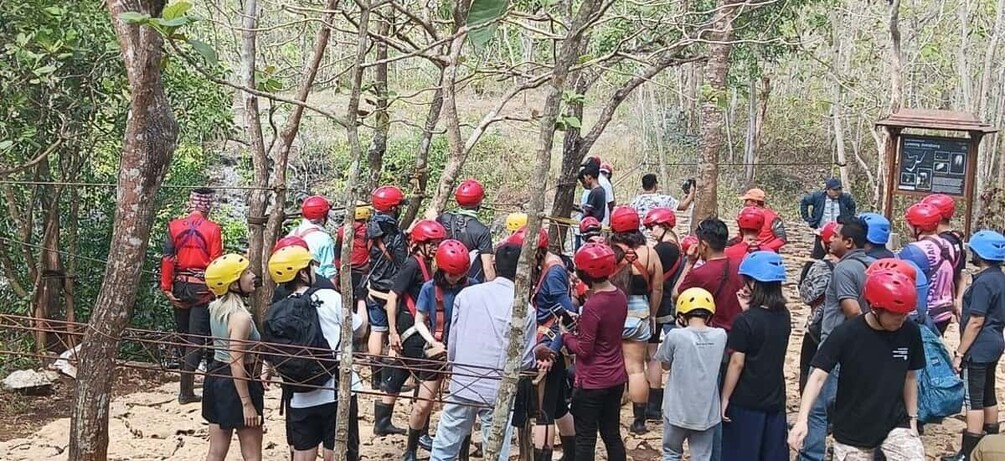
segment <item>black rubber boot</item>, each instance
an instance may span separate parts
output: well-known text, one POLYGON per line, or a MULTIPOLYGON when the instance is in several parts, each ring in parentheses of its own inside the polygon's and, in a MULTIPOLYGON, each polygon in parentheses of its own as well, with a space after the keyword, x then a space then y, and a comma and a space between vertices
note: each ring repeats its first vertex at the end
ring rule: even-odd
POLYGON ((421 434, 418 443, 420 448, 430 453, 432 449, 433 439, 429 434, 429 418, 427 417, 425 425, 421 431, 421 434))
POLYGON ((534 461, 542 461, 545 459, 544 456, 544 450, 542 449, 534 448, 534 461))
POLYGON ((992 424, 984 424, 983 429, 985 435, 994 435, 1000 433, 1000 423, 994 423, 992 424))
POLYGON ((461 445, 458 458, 458 461, 469 461, 470 457, 471 439, 471 434, 465 437, 461 445))
POLYGON ((637 434, 644 434, 648 431, 646 427, 646 404, 637 404, 633 403, 633 413, 634 417, 633 422, 630 428, 630 432, 637 434))
POLYGON ((182 373, 180 377, 180 390, 178 396, 178 401, 180 405, 201 402, 201 396, 194 394, 194 373, 182 373))
POLYGON ((378 436, 397 435, 401 435, 406 434, 406 430, 393 426, 392 421, 393 405, 386 405, 378 401, 374 402, 374 417, 375 421, 374 426, 374 434, 378 436))
POLYGON ((560 436, 562 447, 562 451, 563 455, 560 461, 575 461, 575 438, 574 434, 573 436, 560 436))
POLYGON ((542 461, 552 461, 553 459, 553 449, 551 448, 544 448, 546 449, 542 449, 542 461))
POLYGON ((407 442, 403 461, 417 461, 417 450, 419 437, 421 436, 422 430, 418 430, 409 428, 407 442))
POLYGON ((663 388, 650 388, 647 408, 646 413, 646 419, 649 421, 662 421, 663 388))
POLYGON ((383 367, 379 365, 370 365, 371 373, 371 388, 375 390, 379 390, 382 376, 382 371, 383 367))
POLYGON ((962 435, 961 449, 958 453, 950 456, 943 457, 941 461, 965 461, 969 460, 972 452, 983 436, 983 434, 975 434, 964 431, 962 435))

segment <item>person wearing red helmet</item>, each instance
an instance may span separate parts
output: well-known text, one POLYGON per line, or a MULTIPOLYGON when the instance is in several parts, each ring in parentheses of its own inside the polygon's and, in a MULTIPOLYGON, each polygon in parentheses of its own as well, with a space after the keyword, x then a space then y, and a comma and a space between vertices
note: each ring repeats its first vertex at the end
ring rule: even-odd
POLYGON ((828 379, 828 375, 840 368, 833 414, 834 458, 872 460, 875 451, 881 451, 890 461, 925 460, 924 448, 917 432, 918 402, 917 371, 925 367, 926 362, 920 329, 916 323, 905 321, 916 308, 917 298, 914 281, 904 274, 892 271, 884 271, 870 276, 862 289, 869 311, 850 320, 835 328, 813 359, 813 370, 802 396, 799 413, 788 437, 790 448, 800 450, 808 433, 808 418, 828 379))
MULTIPOLYGON (((353 211, 354 219, 352 226, 350 264, 351 284, 353 288, 353 296, 357 303, 366 306, 366 293, 364 279, 369 271, 371 244, 367 239, 367 233, 368 221, 372 213, 372 208, 362 203, 357 203, 353 211)), ((345 236, 345 225, 339 227, 336 233, 335 257, 337 266, 341 268, 342 256, 342 249, 345 236)))
POLYGON ((337 282, 338 269, 335 263, 335 256, 336 252, 334 240, 326 229, 331 204, 324 196, 315 195, 305 198, 301 207, 302 222, 290 232, 288 236, 297 236, 305 240, 313 257, 319 263, 318 274, 327 279, 337 282))
MULTIPOLYGON (((532 415, 536 415, 533 432, 534 453, 552 453, 554 435, 550 426, 557 425, 563 447, 572 447, 575 430, 572 416, 567 405, 568 387, 565 358, 562 352, 562 338, 560 334, 556 313, 575 312, 576 308, 571 298, 570 275, 561 257, 548 251, 549 238, 546 229, 540 228, 538 244, 531 280, 535 280, 530 298, 535 310, 538 329, 536 339, 539 356, 539 372, 546 373, 536 390, 531 387, 523 387, 518 391, 517 402, 530 402, 527 408, 514 409, 514 425, 521 428, 525 419, 532 415)), ((526 238, 526 228, 522 228, 507 239, 503 244, 522 247, 526 238)))
POLYGON ((651 246, 658 256, 663 270, 662 279, 663 290, 659 308, 656 314, 656 327, 647 343, 647 353, 649 357, 646 373, 650 388, 646 413, 648 421, 661 421, 663 393, 661 364, 655 357, 663 333, 674 327, 675 320, 673 290, 684 266, 684 257, 673 229, 676 224, 676 215, 671 208, 658 207, 650 209, 643 219, 643 225, 655 243, 651 246))
POLYGON ((744 195, 740 197, 746 207, 758 207, 764 212, 764 223, 758 236, 760 249, 778 252, 787 242, 787 235, 783 220, 776 212, 766 206, 766 194, 761 188, 751 188, 744 195))
MULTIPOLYGON (((692 180, 685 181, 682 190, 685 195, 682 200, 678 200, 671 195, 660 193, 656 174, 649 173, 644 175, 641 180, 642 192, 631 201, 630 206, 639 212, 640 219, 644 219, 650 210, 657 208, 664 208, 674 211, 682 212, 687 211, 693 202, 696 193, 696 189, 692 180)), ((651 237, 648 229, 641 229, 647 238, 651 237)))
POLYGON ((623 350, 629 376, 629 394, 633 403, 634 418, 630 431, 637 434, 646 432, 647 408, 650 403, 649 392, 650 386, 646 372, 646 356, 648 341, 654 334, 659 335, 656 330, 657 316, 663 300, 663 267, 657 252, 646 244, 646 239, 639 230, 640 221, 636 210, 626 206, 615 208, 612 214, 610 244, 617 256, 618 266, 612 282, 628 296, 628 314, 623 333, 623 350))
POLYGON ((488 227, 479 221, 477 214, 485 195, 484 187, 477 181, 473 179, 468 179, 461 182, 455 190, 455 199, 459 207, 456 211, 444 213, 435 219, 446 228, 448 237, 462 242, 469 251, 469 256, 472 260, 469 275, 480 282, 490 280, 495 277, 494 270, 492 263, 493 247, 491 232, 488 227))
MULTIPOLYGON (((370 243, 370 271, 366 281, 367 305, 370 327, 368 350, 373 357, 383 355, 384 344, 388 335, 389 325, 387 307, 395 276, 408 259, 409 253, 405 234, 400 228, 397 221, 402 207, 406 204, 404 195, 400 189, 395 186, 380 186, 371 193, 371 204, 375 212, 371 217, 367 226, 367 239, 370 243)), ((383 378, 383 370, 379 363, 374 363, 371 367, 371 387, 378 389, 383 378)), ((390 411, 386 408, 381 408, 377 416, 387 415, 386 425, 390 425, 390 411)), ((398 434, 405 432, 394 427, 398 434)), ((375 400, 375 405, 381 403, 375 400)))
POLYGON ((838 224, 835 220, 822 225, 818 234, 824 247, 828 249, 824 258, 807 261, 802 268, 798 284, 800 299, 812 309, 805 325, 800 355, 800 379, 798 388, 801 393, 809 376, 810 364, 821 340, 821 325, 823 314, 823 305, 827 287, 830 282, 837 259, 829 250, 831 243, 835 236, 838 224))
POLYGON ((905 247, 912 247, 928 257, 929 269, 927 275, 929 282, 929 290, 927 298, 928 314, 943 334, 951 321, 956 309, 957 290, 955 283, 955 268, 959 259, 963 259, 963 255, 949 242, 938 235, 938 227, 942 219, 942 212, 932 204, 922 202, 913 205, 906 210, 905 219, 916 241, 909 243, 905 247))
MULTIPOLYGON (((416 308, 414 322, 415 331, 424 341, 425 359, 444 360, 450 333, 450 320, 452 316, 455 296, 464 288, 479 283, 468 276, 471 263, 466 245, 457 240, 449 239, 441 242, 435 252, 436 269, 431 280, 426 281, 422 286, 415 304, 416 308)), ((444 373, 421 371, 419 377, 418 399, 414 400, 410 417, 404 461, 413 461, 417 459, 416 452, 421 444, 426 451, 431 449, 432 441, 428 440, 424 445, 421 439, 428 430, 429 419, 434 401, 438 396, 444 373)), ((422 368, 427 369, 434 367, 427 363, 422 368)), ((462 447, 461 453, 467 453, 466 449, 462 447)), ((466 443, 470 444, 469 438, 466 443)))
POLYGON ((954 284, 957 290, 957 296, 962 296, 963 289, 962 278, 962 273, 967 264, 966 251, 963 234, 954 228, 951 222, 955 214, 956 207, 954 198, 945 194, 932 194, 925 197, 921 202, 931 204, 940 210, 942 219, 937 229, 938 235, 951 245, 956 254, 960 255, 954 267, 954 284))
POLYGON ((194 371, 198 369, 200 362, 211 358, 204 338, 210 335, 210 318, 207 307, 214 297, 205 284, 205 271, 211 262, 223 254, 223 242, 220 226, 208 218, 212 208, 214 189, 200 188, 191 191, 189 199, 189 215, 169 221, 161 262, 160 288, 173 307, 176 329, 188 346, 180 349, 182 360, 178 400, 180 404, 199 402, 200 398, 194 391, 194 371))
POLYGON ((626 460, 625 446, 621 436, 619 420, 621 397, 628 379, 622 349, 621 328, 627 317, 627 299, 624 293, 608 280, 615 270, 616 258, 611 248, 601 244, 587 243, 575 255, 574 260, 578 277, 588 285, 592 293, 582 307, 578 316, 571 314, 576 320, 575 324, 561 324, 562 337, 567 349, 576 356, 575 391, 572 398, 572 410, 576 415, 574 448, 563 441, 563 452, 574 451, 575 457, 567 456, 562 459, 590 459, 595 455, 598 430, 605 444, 609 460, 626 460))
MULTIPOLYGON (((763 209, 757 207, 749 206, 742 208, 737 217, 737 223, 739 235, 728 242, 725 252, 727 256, 736 260, 742 260, 748 253, 752 253, 761 250, 761 246, 759 240, 761 231, 764 227, 765 213, 763 209)), ((763 248, 766 250, 772 250, 769 248, 763 248)))
MULTIPOLYGON (((385 370, 382 374, 381 390, 387 395, 374 405, 379 405, 380 413, 375 410, 375 433, 379 435, 402 434, 406 432, 394 426, 390 421, 394 404, 410 374, 407 368, 425 368, 409 360, 424 358, 424 340, 415 327, 416 303, 423 284, 432 279, 431 269, 437 246, 446 238, 446 232, 442 225, 432 220, 420 220, 412 228, 409 235, 411 250, 409 256, 395 274, 391 289, 388 294, 386 305, 389 329, 389 346, 401 359, 399 364, 405 366, 385 370)), ((420 381, 428 376, 421 374, 415 377, 420 381)))

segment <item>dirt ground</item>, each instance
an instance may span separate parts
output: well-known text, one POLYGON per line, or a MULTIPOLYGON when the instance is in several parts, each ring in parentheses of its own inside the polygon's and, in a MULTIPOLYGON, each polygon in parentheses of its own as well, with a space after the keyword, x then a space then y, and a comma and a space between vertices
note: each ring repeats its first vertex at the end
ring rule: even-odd
MULTIPOLYGON (((109 460, 204 460, 208 447, 208 427, 201 417, 199 404, 179 406, 175 398, 177 384, 164 377, 125 372, 116 379, 116 397, 111 404, 109 460)), ((69 414, 73 390, 69 379, 56 384, 53 395, 45 397, 26 397, 0 394, 0 460, 65 460, 69 428, 69 414)), ((794 282, 785 286, 793 316, 793 330, 786 363, 788 406, 791 421, 798 408, 798 364, 803 325, 808 311, 797 299, 794 282)), ((400 458, 405 442, 405 436, 374 437, 372 433, 372 401, 370 396, 360 396, 361 453, 368 460, 400 458)), ((288 460, 285 442, 283 420, 278 411, 279 391, 271 388, 266 397, 266 430, 263 454, 266 460, 288 460)), ((622 409, 622 429, 631 461, 659 460, 661 441, 661 425, 649 423, 650 433, 637 437, 628 433, 632 410, 627 406, 622 409)), ((964 426, 960 420, 951 417, 941 424, 927 426, 923 438, 928 459, 933 460, 952 451, 964 426)), ((803 258, 794 255, 809 254, 806 242, 796 242, 785 250, 790 280, 796 280, 803 258)), ((409 403, 402 400, 396 407, 395 422, 398 426, 406 425, 409 403)), ((955 347, 958 336, 955 324, 946 335, 950 347, 955 347)), ((228 460, 241 460, 235 439, 228 460)), ((998 394, 1005 388, 1005 371, 999 371, 998 394)), ((598 460, 607 459, 601 444, 598 448, 598 460)), ((420 451, 420 458, 428 458, 428 453, 420 451)))

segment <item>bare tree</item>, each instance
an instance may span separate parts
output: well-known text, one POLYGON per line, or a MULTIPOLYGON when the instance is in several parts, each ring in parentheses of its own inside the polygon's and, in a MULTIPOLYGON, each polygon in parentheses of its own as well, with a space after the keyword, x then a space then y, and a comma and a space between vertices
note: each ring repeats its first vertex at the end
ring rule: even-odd
POLYGON ((155 215, 156 195, 170 164, 178 134, 178 127, 161 79, 163 45, 161 35, 152 28, 127 24, 122 18, 123 13, 134 10, 158 18, 167 2, 162 0, 107 0, 106 5, 110 13, 127 74, 131 100, 119 168, 116 211, 104 279, 95 304, 80 354, 76 392, 72 412, 68 459, 75 461, 98 461, 107 458, 109 409, 119 335, 128 323, 135 301, 143 263, 155 215))
MULTIPOLYGON (((903 102, 903 55, 901 49, 901 35, 899 25, 899 16, 900 0, 891 0, 889 6, 888 27, 890 42, 890 97, 887 110, 890 115, 894 114, 901 109, 903 102)), ((878 149, 878 160, 880 181, 885 182, 886 154, 891 139, 886 130, 878 128, 872 132, 878 149)), ((877 187, 875 196, 877 203, 885 203, 883 187, 877 187)), ((891 210, 882 210, 888 212, 891 210)))

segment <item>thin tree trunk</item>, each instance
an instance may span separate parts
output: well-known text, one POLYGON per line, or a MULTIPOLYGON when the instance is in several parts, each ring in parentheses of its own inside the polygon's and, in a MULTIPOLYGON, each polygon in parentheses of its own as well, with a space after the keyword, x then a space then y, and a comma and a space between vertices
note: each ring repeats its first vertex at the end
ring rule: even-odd
POLYGON ((416 154, 415 169, 413 176, 413 194, 407 208, 400 221, 400 226, 407 229, 417 216, 425 197, 429 179, 428 156, 431 148, 432 140, 436 126, 439 120, 444 101, 442 88, 443 76, 443 68, 441 67, 440 79, 427 113, 420 141, 419 149, 416 154))
MULTIPOLYGON (((390 128, 390 120, 388 110, 388 65, 386 61, 388 57, 388 47, 386 41, 379 40, 375 43, 376 53, 376 59, 380 62, 374 68, 375 75, 374 90, 376 94, 376 106, 373 114, 375 126, 372 143, 367 155, 369 168, 369 173, 365 185, 367 190, 373 190, 379 186, 384 156, 387 148, 388 133, 390 128)), ((377 29, 377 34, 382 37, 389 37, 392 25, 390 19, 385 17, 380 20, 377 29)))
MULTIPOLYGON (((888 26, 890 41, 890 98, 887 112, 892 115, 901 110, 903 98, 903 57, 901 49, 901 36, 899 26, 899 16, 900 0, 892 0, 889 7, 888 26)), ((877 136, 873 136, 877 139, 879 174, 880 178, 885 182, 886 174, 886 158, 887 147, 891 140, 888 132, 884 129, 876 129, 882 132, 877 136)), ((885 203, 885 192, 882 187, 877 203, 885 203)))
MULTIPOLYGON (((555 192, 551 216, 564 217, 571 215, 572 206, 576 203, 576 192, 579 186, 577 179, 579 167, 584 156, 581 129, 569 126, 564 133, 561 169, 555 184, 555 192)), ((549 239, 553 248, 561 249, 565 248, 566 227, 553 222, 549 230, 549 239)), ((577 93, 585 95, 590 85, 589 79, 580 71, 574 73, 571 77, 573 90, 577 93)), ((577 117, 581 122, 583 118, 583 103, 579 101, 567 103, 566 116, 577 117)))
POLYGON ((545 193, 555 133, 555 125, 560 111, 561 95, 566 85, 569 69, 576 61, 579 55, 580 45, 594 15, 603 13, 600 0, 583 0, 567 35, 561 43, 560 51, 554 65, 540 121, 540 132, 535 161, 535 168, 531 180, 532 190, 528 213, 527 235, 535 237, 525 239, 522 249, 515 282, 515 294, 512 310, 512 317, 508 339, 507 359, 496 402, 491 430, 484 451, 484 460, 497 460, 514 400, 519 377, 526 335, 533 333, 524 331, 525 320, 529 314, 527 308, 530 292, 530 275, 535 259, 538 232, 541 222, 539 214, 543 212, 545 205, 545 193))
POLYGON ((108 0, 106 4, 111 16, 124 62, 129 84, 131 99, 119 167, 116 210, 105 273, 80 354, 76 392, 72 411, 68 457, 69 461, 100 461, 107 458, 109 408, 115 373, 114 361, 118 350, 118 337, 127 324, 135 301, 143 263, 156 211, 155 198, 170 164, 178 134, 178 126, 166 95, 161 77, 163 43, 160 34, 151 28, 128 24, 119 18, 126 10, 135 10, 159 18, 166 2, 149 0, 135 2, 127 7, 122 0, 108 0))
POLYGON ((745 141, 745 145, 743 161, 744 165, 744 177, 746 187, 753 187, 754 169, 755 139, 755 135, 757 128, 757 81, 752 76, 749 80, 748 101, 748 126, 745 141))
MULTIPOLYGON (((978 105, 976 116, 988 122, 992 115, 992 109, 996 108, 993 104, 990 95, 993 66, 995 61, 995 57, 998 52, 997 47, 1005 26, 1005 0, 997 0, 996 5, 996 14, 994 26, 989 42, 985 51, 982 70, 978 90, 978 105)), ((994 148, 997 134, 986 135, 979 152, 979 172, 976 186, 978 190, 984 190, 987 182, 991 180, 996 165, 995 158, 996 152, 994 148)), ((978 216, 982 213, 987 203, 980 202, 978 216)), ((999 170, 999 178, 1003 178, 1004 173, 999 170)), ((997 184, 1002 185, 1001 180, 997 184)))
POLYGON ((701 219, 717 216, 717 186, 719 157, 722 139, 723 115, 718 103, 719 98, 726 98, 726 78, 728 72, 732 33, 733 5, 736 0, 719 0, 713 23, 715 29, 710 35, 710 57, 705 67, 704 78, 706 83, 712 90, 710 95, 704 96, 701 109, 702 121, 702 149, 698 171, 697 198, 694 210, 695 219, 690 224, 692 231, 701 219))
POLYGON ((66 341, 67 347, 71 349, 76 346, 77 338, 73 324, 76 322, 75 313, 75 288, 74 283, 76 275, 76 257, 78 249, 79 217, 79 193, 78 188, 70 188, 70 209, 67 218, 67 241, 66 245, 67 257, 65 267, 66 275, 63 280, 65 318, 68 323, 66 341))
MULTIPOLYGON (((334 451, 336 461, 346 460, 348 442, 349 414, 351 398, 352 372, 352 316, 356 306, 353 293, 350 258, 343 258, 340 269, 340 282, 342 294, 343 316, 341 334, 341 348, 338 387, 335 444, 334 451)), ((357 39, 357 51, 353 67, 350 96, 347 111, 347 137, 350 147, 350 167, 343 202, 344 210, 351 210, 362 194, 357 185, 360 181, 360 164, 363 159, 358 130, 359 104, 363 75, 365 70, 364 63, 369 45, 368 34, 369 18, 371 7, 370 0, 361 0, 359 4, 361 9, 357 39)), ((345 255, 351 254, 354 239, 348 237, 353 227, 354 215, 346 211, 343 221, 343 227, 346 231, 346 236, 343 240, 341 253, 345 255)))
MULTIPOLYGON (((760 88, 758 98, 759 105, 755 123, 754 142, 753 140, 754 149, 752 157, 753 164, 756 165, 758 161, 763 143, 763 134, 766 121, 768 105, 772 89, 771 79, 767 76, 762 76, 760 83, 760 88)), ((753 184, 756 173, 756 168, 752 169, 751 184, 753 184)))

